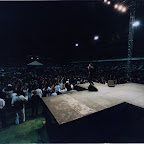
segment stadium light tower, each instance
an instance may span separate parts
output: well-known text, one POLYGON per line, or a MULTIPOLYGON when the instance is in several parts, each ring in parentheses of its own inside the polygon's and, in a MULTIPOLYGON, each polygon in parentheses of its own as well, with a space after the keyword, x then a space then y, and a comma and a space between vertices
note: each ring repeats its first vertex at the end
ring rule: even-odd
POLYGON ((131 65, 132 57, 133 47, 134 33, 134 26, 132 25, 136 25, 138 24, 134 22, 136 22, 135 19, 135 15, 136 1, 135 0, 131 0, 130 14, 129 25, 129 29, 128 44, 128 59, 127 64, 128 62, 127 69, 127 74, 128 78, 127 76, 129 82, 131 82, 131 71, 132 73, 131 65))
MULTIPOLYGON (((138 2, 138 6, 144 5, 144 0, 116 0, 116 1, 114 0, 110 0, 113 1, 114 5, 114 8, 119 11, 124 13, 125 12, 127 11, 127 7, 122 4, 127 3, 129 3, 130 18, 129 21, 129 28, 128 43, 128 60, 127 71, 127 75, 128 81, 131 81, 131 64, 132 56, 133 46, 134 32, 134 28, 139 26, 140 24, 140 22, 139 21, 135 21, 135 10, 138 2), (135 2, 137 1, 137 3, 135 2), (141 5, 140 3, 141 1, 141 5), (115 3, 116 2, 118 3, 115 3)), ((107 2, 107 0, 104 1, 107 2)))

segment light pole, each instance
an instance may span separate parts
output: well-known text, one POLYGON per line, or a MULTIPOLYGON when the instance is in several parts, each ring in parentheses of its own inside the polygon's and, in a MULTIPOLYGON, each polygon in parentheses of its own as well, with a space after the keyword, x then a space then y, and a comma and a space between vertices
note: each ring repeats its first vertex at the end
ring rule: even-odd
MULTIPOLYGON (((133 46, 134 32, 134 28, 140 25, 141 24, 137 21, 135 21, 135 14, 136 4, 136 0, 132 0, 128 1, 130 2, 129 6, 130 5, 129 9, 130 11, 129 28, 128 43, 128 54, 127 69, 127 79, 130 83, 131 81, 131 71, 132 73, 131 64, 132 58, 133 46)), ((122 4, 116 3, 114 6, 114 8, 121 12, 126 12, 127 10, 127 8, 122 4)), ((143 2, 141 0, 138 1, 141 2, 139 1, 143 2)), ((105 3, 107 2, 105 1, 104 1, 105 3)), ((127 1, 122 1, 125 2, 127 1)), ((142 4, 143 6, 143 3, 142 4)))
POLYGON ((129 27, 128 43, 128 54, 127 69, 127 77, 129 82, 131 82, 131 71, 132 73, 131 64, 132 58, 133 46, 134 32, 134 26, 138 24, 135 23, 135 12, 136 2, 137 1, 133 0, 131 2, 130 12, 129 27))

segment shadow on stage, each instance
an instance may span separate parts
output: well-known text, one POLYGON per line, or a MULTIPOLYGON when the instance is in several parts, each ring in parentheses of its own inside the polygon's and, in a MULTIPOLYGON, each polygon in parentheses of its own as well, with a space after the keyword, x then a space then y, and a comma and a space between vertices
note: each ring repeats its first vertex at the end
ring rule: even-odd
POLYGON ((49 117, 50 113, 51 112, 45 114, 47 122, 46 123, 47 133, 48 139, 52 142, 75 142, 73 143, 80 142, 131 142, 144 142, 144 138, 143 134, 144 128, 144 110, 141 108, 127 103, 123 103, 118 105, 117 105, 99 112, 92 114, 76 120, 63 124, 59 125, 56 121, 51 122, 49 117))

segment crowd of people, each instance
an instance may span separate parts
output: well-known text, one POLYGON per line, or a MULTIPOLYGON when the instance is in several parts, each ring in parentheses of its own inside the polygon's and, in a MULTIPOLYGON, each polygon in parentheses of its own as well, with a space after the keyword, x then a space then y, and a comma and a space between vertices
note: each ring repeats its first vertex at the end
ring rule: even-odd
MULTIPOLYGON (((70 91, 77 91, 74 88, 76 84, 88 82, 88 63, 79 63, 75 64, 72 64, 57 68, 52 67, 47 68, 47 67, 39 69, 31 69, 23 67, 18 68, 14 67, 6 67, 1 69, 0 76, 0 110, 1 120, 4 128, 6 125, 5 115, 6 109, 10 109, 14 107, 16 116, 15 121, 16 124, 19 124, 19 114, 22 113, 22 117, 23 123, 26 119, 25 114, 25 104, 27 103, 31 109, 31 117, 38 114, 39 103, 40 105, 42 97, 54 96, 69 92, 70 91)), ((93 66, 94 68, 93 81, 105 84, 110 80, 115 80, 117 85, 118 84, 124 83, 129 81, 127 74, 127 62, 103 62, 99 63, 94 63, 93 66)), ((143 70, 143 61, 135 61, 131 63, 131 77, 130 81, 138 83, 144 83, 143 70)))
POLYGON ((14 108, 15 110, 16 116, 15 123, 19 125, 19 115, 21 112, 22 116, 23 122, 26 120, 25 115, 25 103, 29 103, 29 105, 31 108, 31 116, 33 117, 35 113, 37 116, 38 112, 38 108, 42 97, 54 96, 70 92, 76 92, 76 90, 74 90, 74 85, 78 78, 74 78, 74 75, 67 75, 64 71, 64 74, 62 69, 57 70, 53 68, 45 69, 46 68, 40 69, 25 69, 23 67, 19 68, 5 68, 1 76, 0 77, 0 105, 1 115, 3 126, 7 125, 6 124, 5 121, 5 117, 4 115, 5 109, 14 108))
MULTIPOLYGON (((93 65, 95 69, 93 80, 96 82, 104 84, 108 82, 108 80, 115 80, 116 82, 116 84, 122 84, 127 82, 131 82, 144 84, 144 79, 143 75, 144 69, 144 61, 132 61, 130 64, 130 69, 128 69, 128 62, 126 61, 120 61, 114 62, 116 61, 113 61, 109 62, 101 62, 93 63, 93 65)), ((69 69, 74 73, 82 73, 83 76, 87 77, 87 71, 86 69, 88 65, 88 63, 82 63, 84 64, 76 63, 78 64, 73 64, 72 68, 67 68, 69 69)))

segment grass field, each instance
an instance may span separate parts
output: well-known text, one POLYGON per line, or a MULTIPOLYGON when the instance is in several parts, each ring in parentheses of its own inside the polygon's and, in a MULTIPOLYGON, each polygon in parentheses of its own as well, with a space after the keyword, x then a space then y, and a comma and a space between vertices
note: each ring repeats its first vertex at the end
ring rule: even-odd
MULTIPOLYGON (((15 113, 13 109, 14 108, 9 109, 6 113, 6 115, 7 127, 0 130, 0 143, 37 143, 48 142, 48 138, 47 138, 45 126, 42 123, 45 119, 41 113, 42 113, 42 106, 39 107, 39 115, 37 117, 31 118, 31 111, 30 107, 26 105, 26 121, 23 123, 19 123, 21 124, 17 125, 13 122, 15 122, 15 113)), ((1 126, 1 121, 0 124, 1 126)))

